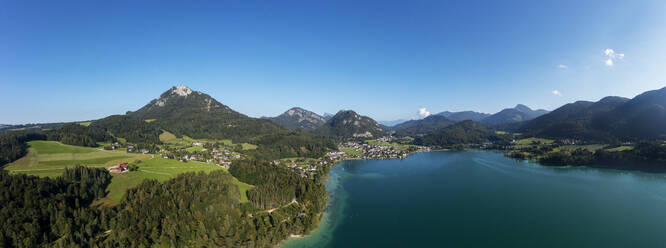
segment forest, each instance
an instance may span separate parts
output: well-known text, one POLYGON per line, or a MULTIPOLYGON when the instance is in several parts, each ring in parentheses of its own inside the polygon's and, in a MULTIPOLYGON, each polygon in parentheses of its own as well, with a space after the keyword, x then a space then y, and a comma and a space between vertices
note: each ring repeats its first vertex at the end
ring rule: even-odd
POLYGON ((70 123, 53 130, 46 131, 47 136, 47 140, 58 141, 64 144, 91 147, 97 147, 99 142, 111 142, 117 140, 102 128, 93 126, 85 126, 75 123, 70 123))
POLYGON ((89 206, 93 201, 105 195, 106 188, 110 182, 111 177, 105 169, 78 166, 64 171, 61 177, 54 178, 43 178, 21 174, 11 175, 6 171, 0 169, 0 201, 4 205, 0 209, 0 216, 2 220, 0 234, 0 247, 37 247, 45 245, 57 247, 92 247, 96 242, 96 237, 106 229, 107 224, 103 220, 108 211, 101 210, 89 206))
POLYGON ((90 125, 91 128, 101 128, 117 137, 122 137, 131 143, 142 144, 160 144, 159 136, 162 132, 159 128, 143 120, 124 115, 113 115, 108 117, 94 121, 90 125))
POLYGON ((249 140, 250 143, 258 145, 258 149, 251 151, 246 151, 246 153, 258 159, 269 160, 292 157, 301 157, 318 158, 324 156, 325 153, 331 150, 335 150, 337 147, 335 143, 332 139, 318 137, 298 131, 285 131, 277 133, 265 135, 249 140))
POLYGON ((488 130, 480 124, 470 120, 466 120, 444 128, 429 134, 421 136, 417 136, 414 140, 413 143, 417 145, 430 146, 447 147, 456 145, 479 144, 486 142, 501 143, 508 143, 508 136, 500 135, 488 130))

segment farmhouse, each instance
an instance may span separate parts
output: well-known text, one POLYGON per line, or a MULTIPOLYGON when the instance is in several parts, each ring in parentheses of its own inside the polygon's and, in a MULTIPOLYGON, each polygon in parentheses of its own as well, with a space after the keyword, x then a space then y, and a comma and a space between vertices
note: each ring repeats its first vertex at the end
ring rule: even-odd
POLYGON ((108 171, 112 173, 122 173, 128 171, 128 164, 123 162, 120 162, 113 166, 108 168, 108 171))

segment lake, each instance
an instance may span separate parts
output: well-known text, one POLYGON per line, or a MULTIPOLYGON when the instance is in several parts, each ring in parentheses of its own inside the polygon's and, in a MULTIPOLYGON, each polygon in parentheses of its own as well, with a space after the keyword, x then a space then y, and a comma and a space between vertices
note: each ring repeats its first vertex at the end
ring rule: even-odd
POLYGON ((542 166, 536 163, 512 160, 497 152, 477 151, 450 152, 442 151, 413 154, 402 160, 357 160, 340 162, 332 168, 326 186, 331 197, 320 227, 308 237, 289 241, 281 247, 544 247, 666 247, 666 174, 659 174, 578 167, 563 168, 542 166))

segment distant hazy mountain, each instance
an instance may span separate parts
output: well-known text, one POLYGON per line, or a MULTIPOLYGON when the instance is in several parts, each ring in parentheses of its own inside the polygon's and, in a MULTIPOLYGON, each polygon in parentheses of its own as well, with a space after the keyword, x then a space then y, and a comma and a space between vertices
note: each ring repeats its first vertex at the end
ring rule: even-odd
POLYGON ((451 120, 458 121, 468 120, 479 121, 491 115, 489 114, 472 111, 467 111, 453 112, 445 111, 437 114, 435 114, 446 117, 451 120))
POLYGON ((415 120, 411 120, 397 125, 392 128, 397 134, 411 136, 430 133, 448 126, 452 125, 456 122, 445 117, 440 115, 431 115, 423 119, 415 120))
POLYGON ((369 138, 382 136, 384 133, 382 126, 372 119, 366 116, 362 116, 351 110, 341 110, 335 115, 328 120, 327 120, 325 124, 313 131, 318 134, 342 137, 347 138, 369 138))
POLYGON ((237 112, 219 102, 208 95, 197 91, 193 91, 184 85, 178 85, 168 90, 136 112, 127 112, 128 116, 145 120, 149 120, 154 124, 177 135, 185 135, 195 138, 221 138, 244 139, 263 134, 274 133, 282 129, 268 120, 252 118, 237 112))
POLYGON ((534 110, 522 104, 518 104, 513 108, 506 108, 499 112, 489 116, 481 120, 482 123, 497 125, 495 124, 501 124, 519 122, 531 120, 547 113, 549 111, 540 109, 538 110, 534 110))
POLYGON ((321 116, 326 120, 328 120, 334 116, 335 115, 330 113, 326 112, 321 116))
POLYGON ((317 128, 324 124, 326 121, 323 117, 315 113, 298 107, 295 107, 288 110, 282 114, 276 117, 266 118, 277 124, 288 129, 301 129, 305 131, 312 131, 317 128))
POLYGON ((32 131, 49 130, 57 128, 62 126, 67 123, 36 123, 34 124, 20 124, 16 125, 8 124, 0 124, 0 134, 5 132, 14 131, 32 131))
POLYGON ((403 123, 410 120, 404 119, 397 119, 399 120, 385 121, 376 121, 380 124, 385 126, 390 127, 403 123))

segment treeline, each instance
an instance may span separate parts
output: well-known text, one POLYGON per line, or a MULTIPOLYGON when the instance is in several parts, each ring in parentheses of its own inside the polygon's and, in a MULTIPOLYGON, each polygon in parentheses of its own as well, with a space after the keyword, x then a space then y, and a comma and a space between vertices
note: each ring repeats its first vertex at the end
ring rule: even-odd
POLYGON ((122 137, 131 143, 142 144, 160 144, 159 136, 162 132, 157 126, 140 119, 124 115, 113 115, 111 116, 97 120, 91 123, 90 127, 103 129, 117 137, 122 137))
POLYGON ((0 169, 0 201, 3 205, 0 209, 0 219, 2 220, 0 228, 0 247, 41 247, 45 246, 60 247, 94 247, 96 242, 95 238, 106 229, 107 223, 102 221, 109 212, 90 207, 93 201, 105 195, 105 190, 110 182, 111 177, 106 170, 99 168, 90 168, 78 166, 70 169, 65 169, 62 176, 54 179, 23 175, 24 174, 11 175, 6 171, 0 169))
POLYGON ((74 123, 66 124, 56 129, 52 130, 46 132, 48 140, 57 141, 65 144, 92 147, 98 147, 97 142, 112 142, 116 139, 102 128, 94 126, 85 126, 74 123))
POLYGON ((42 133, 32 132, 9 132, 0 135, 0 167, 6 164, 14 161, 26 155, 28 147, 27 142, 34 140, 46 140, 46 135, 42 133))
POLYGON ((337 149, 336 144, 330 139, 317 137, 297 131, 291 131, 287 132, 282 132, 271 134, 261 136, 250 141, 250 142, 259 146, 256 149, 244 152, 258 159, 269 160, 292 157, 301 157, 318 158, 324 156, 328 151, 337 149))
POLYGON ((620 151, 609 151, 605 149, 601 149, 594 152, 581 148, 570 152, 562 151, 551 153, 539 159, 539 162, 546 165, 581 165, 600 166, 607 165, 607 167, 620 168, 624 169, 653 170, 666 171, 666 146, 658 142, 641 142, 635 145, 633 149, 620 151))
POLYGON ((466 120, 423 136, 416 136, 413 143, 417 145, 428 146, 440 146, 444 147, 449 146, 471 144, 480 144, 485 142, 502 143, 508 143, 508 137, 500 135, 488 130, 478 123, 470 120, 466 120))

